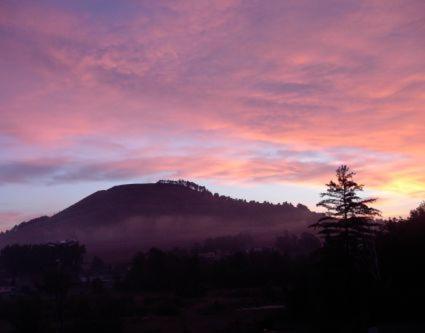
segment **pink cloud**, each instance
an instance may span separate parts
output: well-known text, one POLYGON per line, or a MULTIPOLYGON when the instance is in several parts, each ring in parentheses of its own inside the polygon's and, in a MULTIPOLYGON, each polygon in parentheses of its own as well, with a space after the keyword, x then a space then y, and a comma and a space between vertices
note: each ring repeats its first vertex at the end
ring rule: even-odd
POLYGON ((58 182, 98 178, 129 179, 146 174, 168 173, 173 176, 207 178, 219 181, 285 182, 320 184, 328 179, 336 164, 344 162, 358 168, 374 189, 404 193, 405 198, 422 195, 424 187, 424 124, 425 50, 424 1, 369 1, 325 2, 308 1, 290 2, 190 1, 176 4, 123 2, 114 8, 99 7, 78 1, 74 3, 41 4, 3 2, 0 6, 0 69, 6 73, 0 80, 0 136, 16 143, 7 148, 7 157, 1 166, 20 166, 13 172, 3 174, 2 181, 28 181, 31 176, 58 182), (59 161, 56 165, 33 165, 36 160, 59 161), (287 155, 272 155, 282 149, 287 155), (115 148, 101 148, 101 142, 115 148), (27 177, 17 174, 24 169, 27 177), (82 142, 92 142, 90 147, 82 142))

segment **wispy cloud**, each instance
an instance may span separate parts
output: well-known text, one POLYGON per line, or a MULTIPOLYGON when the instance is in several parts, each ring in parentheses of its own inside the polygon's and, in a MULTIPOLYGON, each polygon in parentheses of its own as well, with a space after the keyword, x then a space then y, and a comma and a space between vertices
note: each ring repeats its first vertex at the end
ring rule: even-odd
POLYGON ((359 169, 365 183, 369 183, 374 189, 403 194, 406 199, 423 194, 425 115, 424 111, 425 53, 425 3, 421 1, 325 1, 279 1, 187 1, 176 3, 123 1, 119 3, 75 1, 0 2, 0 71, 0 142, 3 148, 0 179, 1 183, 64 182, 96 180, 130 180, 144 174, 166 174, 190 178, 201 177, 219 181, 231 181, 320 183, 330 177, 336 164, 345 162, 359 169))

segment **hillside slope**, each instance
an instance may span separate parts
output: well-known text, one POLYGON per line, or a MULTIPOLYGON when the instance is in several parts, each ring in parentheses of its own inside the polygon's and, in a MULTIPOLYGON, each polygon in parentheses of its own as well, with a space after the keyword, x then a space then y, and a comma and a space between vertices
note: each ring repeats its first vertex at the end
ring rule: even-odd
POLYGON ((299 231, 305 230, 306 226, 317 219, 319 214, 312 212, 302 205, 295 206, 286 203, 274 205, 269 203, 249 202, 213 194, 206 189, 191 182, 179 181, 161 181, 153 184, 134 184, 117 186, 106 190, 96 192, 51 217, 42 217, 23 223, 0 235, 0 247, 14 243, 36 243, 74 239, 84 243, 89 251, 120 256, 153 246, 164 247, 183 246, 211 237, 247 232, 251 233, 260 241, 268 242, 284 230, 299 231))

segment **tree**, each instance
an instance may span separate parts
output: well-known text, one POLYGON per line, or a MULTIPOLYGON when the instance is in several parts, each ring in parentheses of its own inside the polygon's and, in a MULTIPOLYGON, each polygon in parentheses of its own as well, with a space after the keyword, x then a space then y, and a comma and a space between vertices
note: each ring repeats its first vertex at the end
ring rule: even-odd
POLYGON ((83 262, 83 256, 85 252, 85 247, 76 242, 70 241, 67 242, 43 244, 9 245, 0 250, 0 268, 9 273, 15 283, 16 278, 28 278, 32 281, 30 287, 36 287, 53 297, 54 307, 59 325, 62 329, 64 322, 64 304, 66 296, 72 285, 78 280, 78 276, 83 262))
POLYGON ((359 194, 363 189, 363 185, 358 184, 353 178, 355 174, 347 165, 341 165, 336 171, 337 180, 332 180, 326 185, 327 189, 321 195, 321 201, 316 205, 326 209, 325 215, 316 223, 312 225, 324 239, 324 245, 318 253, 318 278, 317 291, 320 295, 319 308, 324 309, 318 317, 325 322, 338 321, 342 324, 352 323, 352 325, 365 321, 373 303, 375 286, 381 279, 375 247, 375 237, 377 224, 373 219, 381 213, 369 205, 377 200, 373 198, 361 198, 359 194))
POLYGON ((418 223, 425 222, 425 201, 422 201, 418 207, 410 211, 409 221, 418 223))
POLYGON ((322 200, 316 205, 326 209, 326 215, 310 227, 320 230, 317 232, 325 238, 325 247, 332 247, 338 255, 342 255, 346 265, 354 259, 367 260, 367 262, 372 264, 374 274, 378 273, 373 241, 378 224, 374 220, 375 217, 380 215, 380 211, 368 205, 375 202, 376 198, 361 198, 358 193, 362 191, 364 186, 357 183, 353 180, 355 173, 347 165, 341 165, 336 171, 337 181, 332 180, 328 183, 326 192, 321 193, 322 200))

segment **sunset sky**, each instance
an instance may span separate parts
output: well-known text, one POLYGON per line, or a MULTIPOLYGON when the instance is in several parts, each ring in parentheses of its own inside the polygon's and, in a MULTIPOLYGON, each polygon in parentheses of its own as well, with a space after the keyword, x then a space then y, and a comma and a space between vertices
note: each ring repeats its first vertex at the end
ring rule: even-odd
POLYGON ((109 1, 92 0, 21 1, 1 0, 0 9, 0 230, 37 215, 55 213, 92 192, 119 184, 183 178, 205 185, 213 191, 237 197, 257 200, 301 202, 314 209, 325 183, 331 179, 337 166, 344 162, 357 171, 357 179, 368 188, 365 194, 380 197, 377 206, 385 216, 405 215, 425 198, 425 1, 260 0, 256 1, 109 1))

